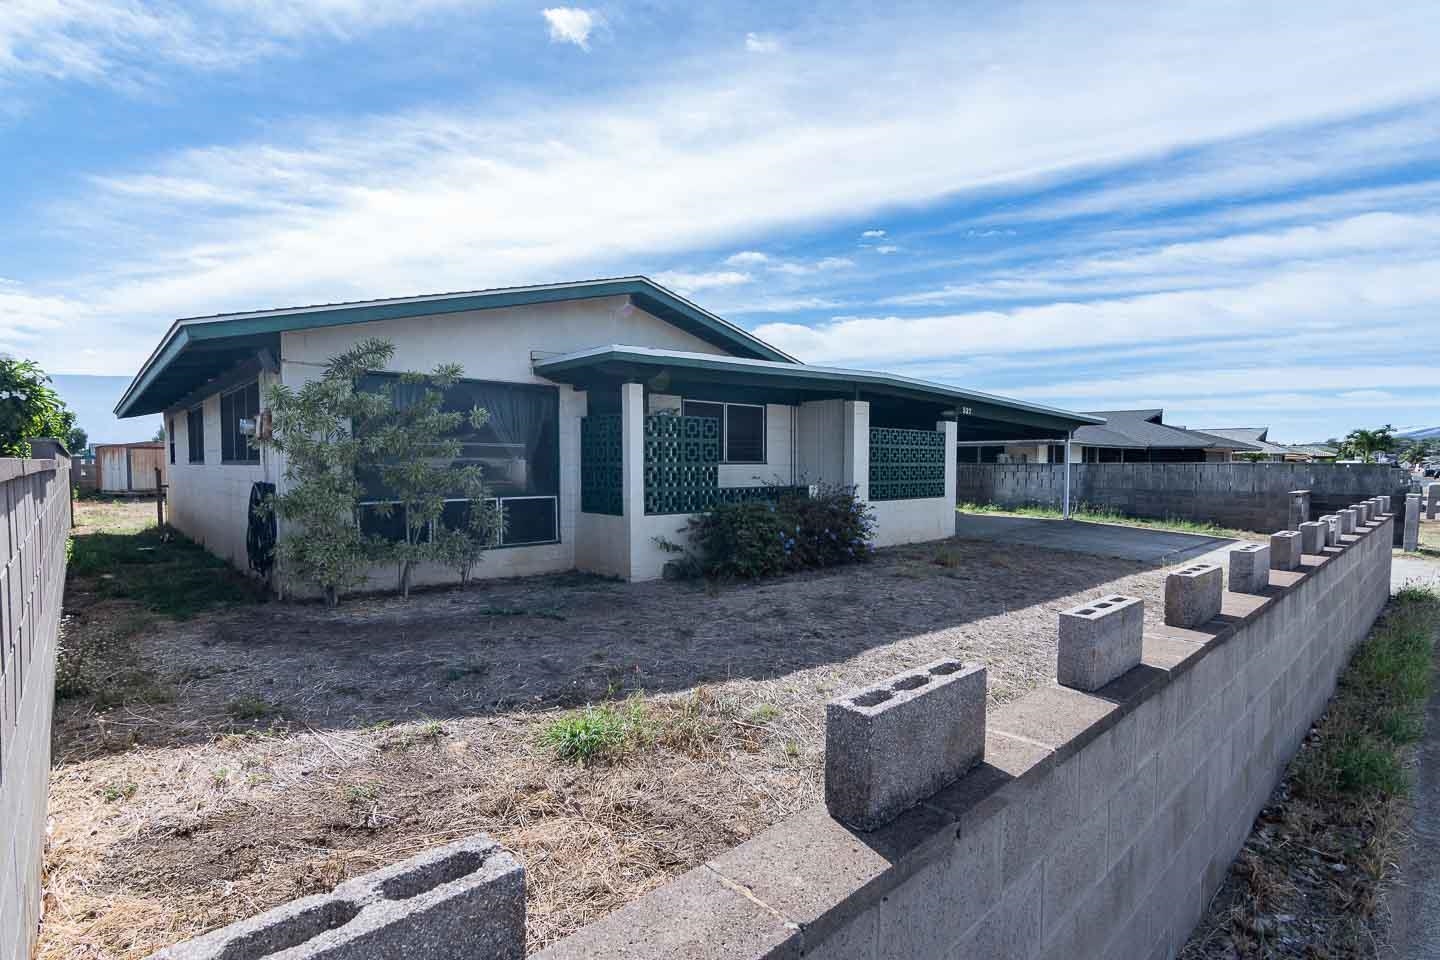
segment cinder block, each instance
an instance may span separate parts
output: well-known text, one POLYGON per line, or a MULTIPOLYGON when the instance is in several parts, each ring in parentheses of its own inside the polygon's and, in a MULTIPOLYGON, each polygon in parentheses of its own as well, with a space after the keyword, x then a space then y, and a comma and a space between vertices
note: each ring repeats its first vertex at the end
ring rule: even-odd
POLYGON ((1271 549, 1269 545, 1257 543, 1249 543, 1233 549, 1229 552, 1229 580, 1231 592, 1254 594, 1262 592, 1269 584, 1269 572, 1271 568, 1271 549))
POLYGON ((1329 525, 1317 521, 1304 523, 1300 525, 1301 543, 1301 554, 1317 555, 1321 554, 1326 540, 1326 530, 1329 525))
POLYGON ((1341 533, 1344 535, 1352 535, 1356 533, 1359 520, 1357 511, 1352 508, 1346 508, 1337 512, 1340 520, 1341 533))
POLYGON ((869 831, 884 825, 908 808, 943 789, 984 758, 987 671, 982 665, 942 659, 828 702, 826 710, 825 792, 830 816, 853 828, 869 831))
POLYGON ((1391 513, 1391 505, 1389 497, 1381 496, 1374 497, 1375 510, 1373 516, 1378 518, 1391 513))
POLYGON ((1270 569, 1286 571, 1296 570, 1300 565, 1301 544, 1299 531, 1286 530, 1272 534, 1270 540, 1270 569))
POLYGON ((1325 532, 1325 546, 1338 546, 1340 534, 1340 519, 1338 514, 1329 514, 1321 517, 1320 521, 1326 525, 1325 532))
POLYGON ((1426 519, 1435 520, 1440 513, 1440 483, 1431 483, 1426 486, 1426 519))
POLYGON ((1357 524, 1362 525, 1370 522, 1370 506, 1363 501, 1352 505, 1350 508, 1356 511, 1357 524))
MULTIPOLYGON (((1223 572, 1217 564, 1195 563, 1168 575, 1165 582, 1165 608, 1164 621, 1167 625, 1190 628, 1206 623, 1219 614, 1223 595, 1223 572)), ((1302 530, 1306 527, 1320 524, 1302 524, 1302 530)))
POLYGON ((511 854, 484 835, 477 836, 428 851, 403 863, 346 881, 330 893, 304 898, 154 954, 154 960, 256 960, 283 953, 285 960, 384 960, 403 956, 465 960, 478 957, 521 960, 525 952, 525 886, 523 865, 511 854))
POLYGON ((1059 633, 1057 679, 1060 685, 1086 691, 1096 690, 1138 665, 1141 657, 1144 614, 1142 599, 1113 594, 1059 613, 1059 633))
POLYGON ((1418 545, 1421 505, 1421 497, 1416 494, 1407 495, 1402 536, 1402 546, 1405 551, 1414 551, 1418 549, 1418 545))

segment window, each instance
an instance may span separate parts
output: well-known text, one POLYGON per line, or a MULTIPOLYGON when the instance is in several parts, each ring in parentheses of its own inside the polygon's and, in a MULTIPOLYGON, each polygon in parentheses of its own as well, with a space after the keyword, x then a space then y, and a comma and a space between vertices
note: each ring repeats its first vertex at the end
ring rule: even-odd
MULTIPOLYGON (((461 444, 460 456, 452 462, 457 466, 480 465, 487 486, 503 507, 507 528, 498 546, 553 543, 559 540, 558 511, 559 471, 558 391, 555 387, 462 379, 446 390, 442 409, 467 413, 477 406, 489 412, 489 420, 478 430, 464 421, 454 435, 461 444)), ((377 472, 360 475, 367 506, 361 506, 361 526, 363 531, 392 539, 404 538, 403 510, 396 506, 387 517, 373 506, 395 502, 377 472)), ((369 374, 361 380, 361 389, 374 391, 390 384, 397 402, 403 403, 408 390, 421 390, 425 387, 402 384, 395 374, 369 374)), ((441 523, 463 523, 464 501, 456 497, 442 515, 441 523)))
POLYGON ((684 400, 682 412, 686 416, 709 417, 721 420, 722 442, 722 462, 761 464, 766 463, 766 408, 762 405, 684 400))
POLYGON ((175 441, 174 418, 167 418, 165 428, 166 438, 168 442, 168 456, 170 465, 174 465, 176 461, 175 441))
POLYGON ((196 407, 186 412, 188 462, 193 463, 204 463, 204 426, 203 407, 196 407))
POLYGON ((221 396, 222 463, 258 463, 260 459, 259 449, 252 442, 254 428, 259 412, 259 385, 256 381, 221 396))

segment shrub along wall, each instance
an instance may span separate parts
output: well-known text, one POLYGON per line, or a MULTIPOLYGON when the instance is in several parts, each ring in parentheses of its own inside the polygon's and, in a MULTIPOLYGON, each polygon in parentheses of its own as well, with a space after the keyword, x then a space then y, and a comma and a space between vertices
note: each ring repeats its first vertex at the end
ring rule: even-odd
MULTIPOLYGON (((1107 509, 1134 517, 1176 518, 1256 531, 1284 529, 1288 524, 1289 491, 1311 490, 1311 516, 1325 515, 1364 498, 1387 492, 1396 497, 1409 483, 1400 469, 1380 464, 1308 464, 1250 463, 1182 464, 1139 463, 1135 464, 1071 464, 1072 503, 1107 509)), ((1009 507, 1035 505, 1062 508, 1065 469, 1063 464, 962 464, 958 466, 957 499, 1009 507)))
POLYGON ((817 805, 538 954, 545 960, 580 958, 932 958, 1146 957, 1174 955, 1217 888, 1274 784, 1334 689, 1335 679, 1389 597, 1391 520, 1388 516, 1290 572, 1272 571, 1263 595, 1225 594, 1220 616, 1195 630, 1168 627, 1145 635, 1142 664, 1093 694, 1051 685, 990 712, 984 764, 873 834, 847 830, 817 805))

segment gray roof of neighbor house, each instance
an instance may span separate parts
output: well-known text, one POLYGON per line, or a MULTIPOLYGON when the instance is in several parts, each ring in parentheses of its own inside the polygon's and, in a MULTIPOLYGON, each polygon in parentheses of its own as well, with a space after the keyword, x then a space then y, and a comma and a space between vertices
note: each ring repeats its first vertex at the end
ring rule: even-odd
POLYGON ((1293 452, 1286 446, 1269 442, 1267 438, 1268 432, 1268 427, 1243 427, 1239 428, 1205 428, 1203 432, 1219 437, 1248 444, 1255 451, 1270 454, 1282 454, 1293 452))
POLYGON ((1073 443, 1088 446, 1130 449, 1168 448, 1173 449, 1214 449, 1248 451, 1258 449, 1248 443, 1231 438, 1218 437, 1207 432, 1189 430, 1163 423, 1163 409, 1152 409, 1097 411, 1088 412, 1091 416, 1104 418, 1104 425, 1082 427, 1076 430, 1073 437, 1073 443))
POLYGON ((466 311, 628 295, 642 309, 736 355, 795 364, 795 358, 645 277, 627 277, 309 306, 176 319, 115 406, 115 414, 121 418, 159 412, 188 396, 198 387, 265 349, 278 358, 280 333, 291 330, 466 311))
POLYGON ((947 414, 958 421, 961 431, 989 434, 1023 427, 1047 437, 1062 435, 1065 431, 1100 423, 1099 417, 888 373, 712 355, 637 346, 612 345, 536 360, 534 372, 549 379, 588 388, 601 384, 631 381, 668 384, 667 390, 677 392, 712 385, 757 391, 756 398, 774 397, 776 402, 828 398, 864 399, 872 404, 872 421, 879 410, 907 404, 937 417, 947 414))

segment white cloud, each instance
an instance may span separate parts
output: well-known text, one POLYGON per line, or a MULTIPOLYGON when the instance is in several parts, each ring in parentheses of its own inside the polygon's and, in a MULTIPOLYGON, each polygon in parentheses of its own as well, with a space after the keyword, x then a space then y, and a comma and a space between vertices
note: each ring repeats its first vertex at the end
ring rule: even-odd
POLYGON ((745 49, 752 53, 771 54, 779 52, 781 48, 779 40, 773 36, 754 32, 748 32, 745 37, 745 49))
POLYGON ((901 248, 897 245, 891 244, 881 244, 874 247, 875 251, 880 254, 885 255, 892 254, 898 252, 901 248))
POLYGON ((751 282, 751 275, 737 271, 719 271, 695 273, 672 271, 655 274, 654 279, 660 284, 686 294, 741 285, 751 282))
MULTIPOLYGON (((641 80, 560 99, 467 101, 464 105, 291 126, 252 141, 141 158, 131 169, 107 171, 34 228, 92 251, 89 273, 25 277, 30 289, 58 290, 104 320, 45 346, 56 370, 68 367, 74 341, 104 347, 116 373, 133 370, 163 329, 165 319, 211 311, 530 282, 632 269, 703 252, 769 245, 768 235, 817 225, 885 222, 898 209, 915 209, 944 199, 1022 195, 1036 184, 1125 164, 1146 163, 1197 144, 1223 144, 1258 130, 1280 130, 1271 144, 1274 168, 1314 169, 1314 156, 1295 156, 1281 148, 1309 138, 1316 123, 1342 126, 1356 111, 1378 111, 1440 91, 1440 78, 1430 66, 1437 33, 1429 3, 1262 18, 1243 8, 1146 6, 1144 17, 1133 9, 1021 6, 1004 19, 977 22, 931 17, 852 32, 824 49, 796 44, 782 59, 698 52, 694 61, 647 65, 641 80)), ((813 329, 798 324, 765 326, 809 359, 846 357, 876 364, 961 355, 975 344, 997 354, 1324 323, 1357 325, 1440 304, 1432 262, 1394 250, 1391 265, 1330 256, 1323 268, 1277 270, 1268 285, 1246 275, 1243 290, 1218 282, 1203 289, 1024 309, 948 313, 940 318, 866 316, 813 329)), ((839 299, 830 289, 769 290, 774 298, 839 299)), ((965 281, 1061 282, 1010 270, 965 281)), ((1170 252, 1170 260, 1198 261, 1222 252, 1217 248, 1170 252)), ((713 272, 748 279, 697 288, 731 290, 753 276, 747 268, 713 272)), ((874 246, 894 246, 879 227, 859 239, 874 246)), ((1367 164, 1362 151, 1341 151, 1341 161, 1367 164)))
POLYGON ((731 255, 724 261, 726 265, 744 267, 751 267, 766 264, 771 259, 768 255, 762 252, 750 250, 752 251, 741 251, 731 255))
POLYGON ((590 35, 599 23, 599 16, 593 11, 581 8, 568 7, 544 8, 542 14, 548 25, 549 35, 552 42, 570 43, 588 51, 590 35))
POLYGON ((845 269, 854 266, 854 261, 845 257, 831 256, 808 262, 802 261, 787 261, 774 264, 769 268, 775 272, 792 276, 806 276, 845 269))

